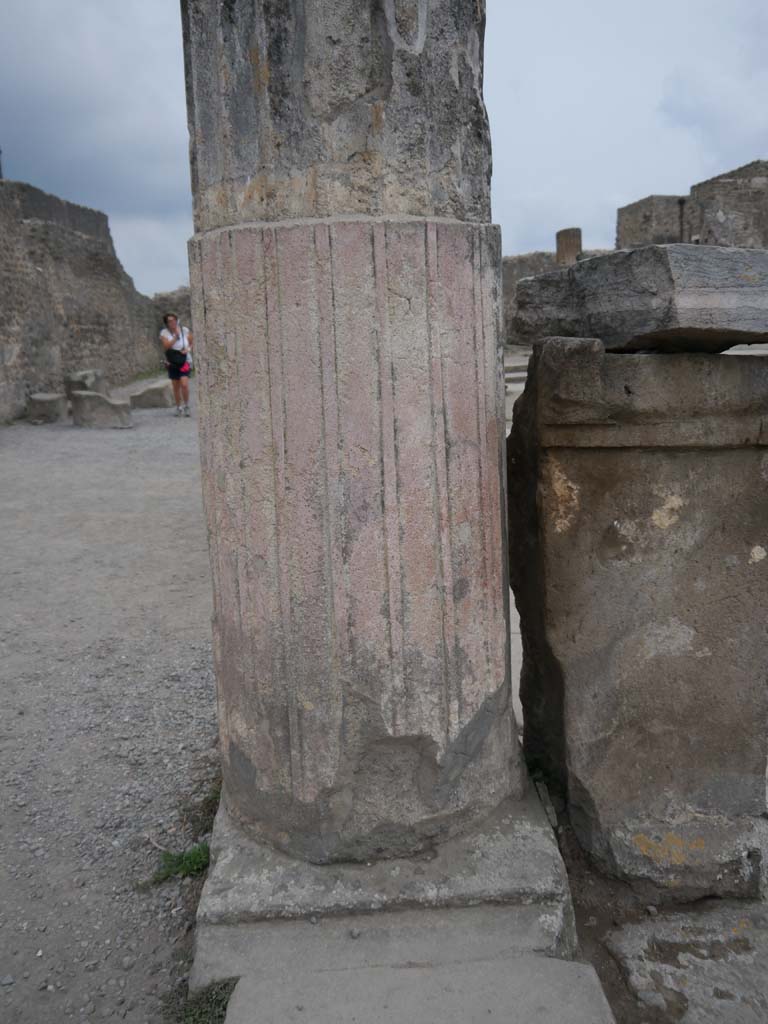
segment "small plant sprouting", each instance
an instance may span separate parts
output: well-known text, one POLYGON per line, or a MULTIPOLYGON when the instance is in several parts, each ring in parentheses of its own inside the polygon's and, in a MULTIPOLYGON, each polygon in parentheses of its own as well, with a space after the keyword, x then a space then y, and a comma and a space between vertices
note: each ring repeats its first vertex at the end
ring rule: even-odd
POLYGON ((160 866, 151 879, 154 884, 159 884, 173 877, 192 877, 203 873, 208 868, 210 857, 208 843, 200 843, 181 853, 175 853, 167 851, 163 852, 160 866))

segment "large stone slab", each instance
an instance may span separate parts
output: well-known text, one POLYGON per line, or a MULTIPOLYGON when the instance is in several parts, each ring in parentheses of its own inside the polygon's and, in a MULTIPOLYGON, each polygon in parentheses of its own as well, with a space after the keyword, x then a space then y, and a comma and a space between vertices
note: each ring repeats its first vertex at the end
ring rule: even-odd
MULTIPOLYGON (((387 947, 403 950, 406 934, 415 959, 419 949, 429 949, 433 958, 447 951, 446 936, 456 927, 456 935, 485 933, 483 951, 486 956, 510 947, 543 950, 554 955, 571 955, 576 947, 573 915, 566 873, 549 823, 538 799, 532 793, 524 802, 507 802, 476 833, 438 845, 427 857, 358 864, 311 865, 247 838, 234 826, 224 807, 217 815, 212 842, 213 863, 198 908, 197 948, 192 983, 197 987, 230 975, 232 963, 239 963, 242 971, 264 962, 265 948, 277 949, 280 942, 298 942, 302 932, 269 931, 269 943, 263 941, 265 922, 322 920, 326 935, 313 955, 322 955, 340 941, 346 949, 350 915, 361 917, 354 927, 366 935, 346 951, 363 963, 380 963, 387 947), (467 909, 482 904, 492 905, 482 927, 467 909), (453 912, 430 920, 410 912, 453 912), (399 941, 392 947, 392 928, 399 941)), ((308 925, 312 942, 319 934, 308 925)))
POLYGON ((677 900, 710 894, 758 896, 767 846, 765 808, 768 635, 765 626, 768 586, 768 364, 759 356, 606 354, 599 341, 558 339, 535 346, 525 394, 518 400, 509 448, 511 574, 521 618, 524 658, 521 686, 527 755, 566 796, 578 838, 605 870, 632 880, 649 882, 677 900))
POLYGON ((571 268, 522 280, 517 285, 517 311, 512 325, 517 341, 530 343, 551 336, 599 338, 609 351, 717 352, 739 344, 768 341, 768 250, 675 244, 620 251, 579 262, 571 268))
POLYGON ((763 1024, 768 1018, 768 906, 764 903, 712 901, 685 913, 664 914, 650 920, 629 924, 609 934, 607 946, 620 965, 630 988, 644 1007, 667 1014, 666 1019, 685 1024, 763 1024))
POLYGON ((27 418, 34 423, 44 423, 57 422, 66 416, 67 408, 67 399, 64 394, 56 393, 37 393, 30 396, 27 402, 27 418))
POLYGON ((80 427, 105 428, 127 428, 132 426, 129 402, 112 400, 97 392, 85 391, 72 391, 71 396, 72 413, 74 425, 80 427))
POLYGON ((346 968, 340 963, 335 970, 320 972, 297 970, 294 963, 284 964, 276 974, 245 977, 237 984, 228 1008, 225 1024, 400 1024, 414 1020, 421 1024, 482 1024, 491 1021, 512 1024, 611 1024, 615 1021, 592 966, 527 956, 496 962, 460 962, 447 965, 401 962, 397 967, 346 968))

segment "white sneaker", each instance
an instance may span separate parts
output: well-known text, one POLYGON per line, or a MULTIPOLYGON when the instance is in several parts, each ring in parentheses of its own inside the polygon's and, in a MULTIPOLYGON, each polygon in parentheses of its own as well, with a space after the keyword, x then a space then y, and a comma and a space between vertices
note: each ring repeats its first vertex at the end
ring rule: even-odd
POLYGON ((183 409, 183 413, 185 417, 190 417, 191 413, 189 405, 185 405, 183 409))
POLYGON ((176 417, 180 417, 183 415, 183 411, 182 406, 177 406, 175 412, 176 417))

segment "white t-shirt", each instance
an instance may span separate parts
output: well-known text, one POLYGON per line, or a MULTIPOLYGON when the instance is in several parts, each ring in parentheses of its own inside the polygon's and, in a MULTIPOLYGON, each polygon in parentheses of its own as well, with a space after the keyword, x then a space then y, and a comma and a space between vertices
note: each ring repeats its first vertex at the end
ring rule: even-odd
POLYGON ((160 334, 161 339, 168 340, 174 339, 173 344, 169 347, 187 353, 189 362, 191 363, 191 356, 189 348, 188 335, 189 331, 185 326, 179 326, 179 336, 175 338, 168 328, 164 328, 160 334))

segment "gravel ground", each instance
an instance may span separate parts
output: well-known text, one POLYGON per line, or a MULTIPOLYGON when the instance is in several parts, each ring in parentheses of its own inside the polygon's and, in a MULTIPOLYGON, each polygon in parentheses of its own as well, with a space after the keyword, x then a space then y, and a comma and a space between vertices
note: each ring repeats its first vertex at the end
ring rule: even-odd
POLYGON ((162 410, 135 413, 132 430, 78 430, 68 425, 0 427, 0 746, 0 1021, 16 1024, 51 1024, 68 1019, 119 1019, 138 1024, 161 1022, 169 995, 183 990, 198 883, 191 880, 141 888, 158 866, 161 847, 177 852, 200 840, 206 827, 189 809, 210 791, 216 775, 215 702, 210 650, 211 591, 201 505, 196 423, 162 410))

